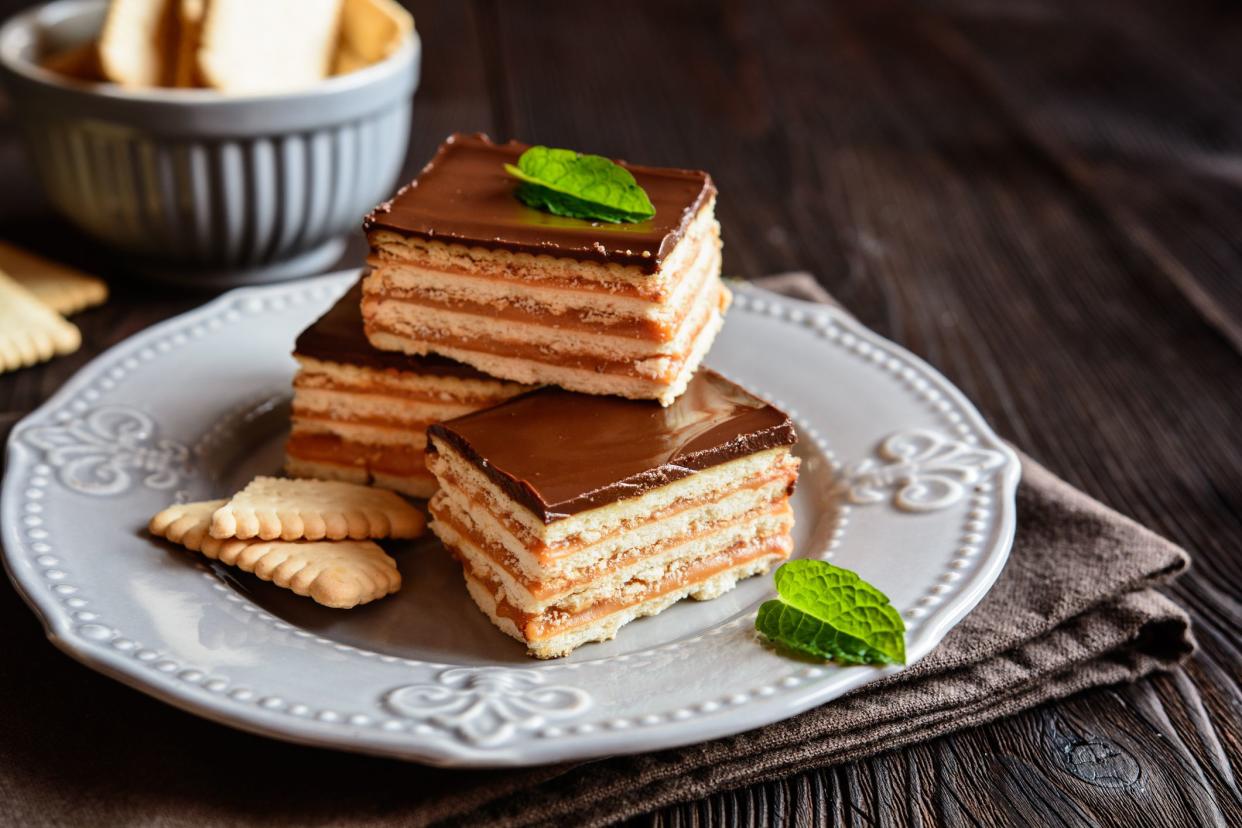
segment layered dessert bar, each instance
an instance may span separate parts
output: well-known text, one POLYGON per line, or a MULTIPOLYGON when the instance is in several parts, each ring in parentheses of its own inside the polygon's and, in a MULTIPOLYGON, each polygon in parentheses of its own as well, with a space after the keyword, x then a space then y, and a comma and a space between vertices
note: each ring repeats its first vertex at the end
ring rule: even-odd
POLYGON ((495 407, 430 427, 427 464, 441 488, 430 501, 431 528, 463 566, 469 594, 502 631, 525 643, 530 654, 540 658, 561 657, 584 643, 611 639, 621 626, 639 617, 656 614, 683 598, 712 599, 733 588, 739 579, 764 572, 791 554, 793 516, 789 500, 800 463, 790 452, 797 438, 790 418, 714 372, 702 370, 671 406, 543 388, 495 407))
POLYGON ((413 356, 377 350, 365 338, 360 307, 361 287, 357 283, 323 316, 297 338, 294 355, 300 366, 294 380, 291 436, 286 446, 286 471, 294 476, 368 483, 418 497, 431 497, 436 483, 423 464, 427 425, 491 406, 531 388, 491 377, 470 367, 439 356, 413 356))
POLYGON ((650 197, 656 215, 639 223, 612 223, 557 216, 527 206, 514 197, 518 183, 503 166, 516 163, 526 146, 512 142, 497 146, 484 137, 458 134, 447 140, 416 180, 365 218, 372 272, 364 282, 363 314, 369 339, 377 348, 411 354, 437 353, 513 381, 670 403, 682 392, 720 328, 731 295, 720 280, 721 241, 714 210, 716 189, 706 172, 622 165, 650 197))

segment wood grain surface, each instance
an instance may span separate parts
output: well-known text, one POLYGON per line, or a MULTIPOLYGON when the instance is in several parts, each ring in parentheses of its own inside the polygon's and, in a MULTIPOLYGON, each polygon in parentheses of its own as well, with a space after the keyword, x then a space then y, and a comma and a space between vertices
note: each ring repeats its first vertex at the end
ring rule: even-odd
MULTIPOLYGON (((847 765, 825 768, 668 809, 634 822, 646 825, 1240 825, 1242 800, 1236 768, 1242 756, 1239 630, 1242 562, 1242 11, 1230 4, 1030 0, 954 0, 950 2, 497 2, 411 2, 426 49, 405 176, 411 176, 451 130, 476 130, 658 164, 707 168, 718 181, 727 273, 744 277, 794 269, 810 271, 865 323, 929 360, 973 399, 998 431, 1074 484, 1189 549, 1195 566, 1170 592, 1191 611, 1201 649, 1183 669, 1129 686, 1094 691, 987 726, 847 765)), ((78 316, 86 345, 72 357, 0 378, 0 433, 34 408, 88 359, 136 331, 208 298, 131 282, 122 259, 92 244, 49 213, 21 151, 11 112, 0 123, 0 233, 111 279, 115 294, 107 305, 78 316)), ((8 584, 0 588, 0 624, 32 670, 0 678, 28 707, 4 715, 47 716, 52 731, 96 739, 106 704, 52 712, 38 709, 47 670, 107 699, 130 693, 55 654, 8 584)), ((0 747, 11 761, 44 761, 45 747, 0 747)), ((361 241, 356 237, 342 266, 361 263, 361 241)), ((101 770, 87 784, 107 784, 101 770)))

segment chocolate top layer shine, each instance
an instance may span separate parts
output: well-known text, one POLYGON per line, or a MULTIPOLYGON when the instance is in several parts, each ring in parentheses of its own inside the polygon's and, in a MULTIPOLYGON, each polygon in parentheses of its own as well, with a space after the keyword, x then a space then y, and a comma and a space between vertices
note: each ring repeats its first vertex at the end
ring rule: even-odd
MULTIPOLYGON (((667 409, 656 402, 578 394, 551 387, 527 393, 498 406, 429 427, 428 434, 458 450, 509 495, 547 523, 642 494, 717 465, 775 447, 793 445, 797 439, 793 424, 788 416, 713 371, 700 369, 684 393, 667 409)), ((428 451, 436 450, 429 440, 428 451)))
POLYGON ((655 217, 639 223, 613 224, 552 215, 523 205, 514 194, 519 182, 504 171, 504 163, 515 164, 527 145, 515 142, 495 144, 483 135, 454 134, 445 141, 414 182, 402 188, 392 199, 376 207, 364 220, 365 230, 386 229, 396 233, 446 242, 634 266, 652 274, 684 234, 691 221, 716 192, 709 174, 699 171, 645 167, 620 162, 647 193, 656 210, 655 217))
POLYGON ((371 346, 365 335, 361 310, 361 279, 341 297, 332 308, 297 337, 294 354, 321 360, 378 369, 392 369, 427 375, 494 380, 490 376, 471 367, 437 355, 418 356, 380 350, 371 346))

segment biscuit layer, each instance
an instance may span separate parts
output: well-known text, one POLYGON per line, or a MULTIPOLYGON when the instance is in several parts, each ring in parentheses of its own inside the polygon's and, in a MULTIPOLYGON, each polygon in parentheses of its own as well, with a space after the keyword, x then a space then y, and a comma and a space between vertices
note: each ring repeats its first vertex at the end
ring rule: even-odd
POLYGON ((576 391, 672 402, 682 391, 718 333, 731 296, 720 280, 720 238, 712 202, 706 203, 655 273, 637 281, 620 267, 537 256, 372 234, 372 272, 363 283, 363 311, 368 339, 376 348, 416 355, 432 353, 450 357, 492 375, 528 384, 554 384, 576 391))
POLYGON ((435 490, 434 478, 426 470, 423 457, 427 425, 497 404, 527 389, 520 385, 498 380, 434 375, 334 362, 298 355, 300 370, 294 381, 292 432, 286 447, 286 470, 290 475, 377 485, 417 497, 429 497, 435 490))
POLYGON ((562 657, 584 644, 612 640, 622 626, 636 619, 657 614, 683 599, 711 600, 733 589, 739 580, 766 572, 789 556, 791 545, 787 537, 765 547, 751 548, 744 547, 684 569, 678 576, 658 582, 627 600, 605 601, 577 613, 555 613, 542 616, 530 616, 510 604, 499 584, 476 578, 469 570, 465 577, 469 593, 479 607, 500 630, 526 644, 529 654, 542 659, 562 657))
POLYGON ((461 563, 471 596, 500 629, 526 643, 531 654, 542 658, 562 656, 581 644, 612 638, 621 626, 638 617, 655 614, 684 597, 711 598, 731 588, 739 578, 765 571, 791 553, 793 516, 789 503, 799 464, 787 445, 765 450, 714 466, 633 497, 546 523, 500 489, 466 457, 433 435, 434 450, 428 454, 428 467, 441 487, 429 504, 432 530, 461 563))

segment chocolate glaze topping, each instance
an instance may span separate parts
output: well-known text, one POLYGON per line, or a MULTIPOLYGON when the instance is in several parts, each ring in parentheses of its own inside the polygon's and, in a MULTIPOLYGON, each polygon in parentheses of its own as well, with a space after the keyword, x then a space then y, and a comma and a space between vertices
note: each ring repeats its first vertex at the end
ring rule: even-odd
MULTIPOLYGON (((498 406, 429 427, 428 434, 446 442, 467 457, 499 487, 548 523, 623 499, 629 499, 711 467, 770 448, 795 444, 797 437, 790 417, 711 370, 700 370, 677 401, 665 409, 656 402, 579 394, 551 387, 524 394, 498 406)), ((436 450, 429 440, 428 452, 436 450)))
POLYGON ((403 187, 392 199, 376 207, 364 220, 364 230, 382 229, 423 238, 507 250, 637 266, 652 274, 675 245, 699 210, 716 192, 710 176, 705 172, 665 168, 642 167, 620 162, 647 192, 657 212, 651 220, 629 224, 613 224, 556 216, 526 206, 513 195, 519 182, 504 171, 503 163, 515 163, 527 145, 515 142, 494 145, 485 135, 450 135, 415 181, 403 187))
POLYGON ((438 355, 416 356, 380 350, 371 346, 365 335, 361 310, 361 279, 342 296, 332 308, 298 336, 293 353, 321 360, 380 369, 388 368, 422 374, 456 377, 466 379, 494 379, 471 367, 438 355))

